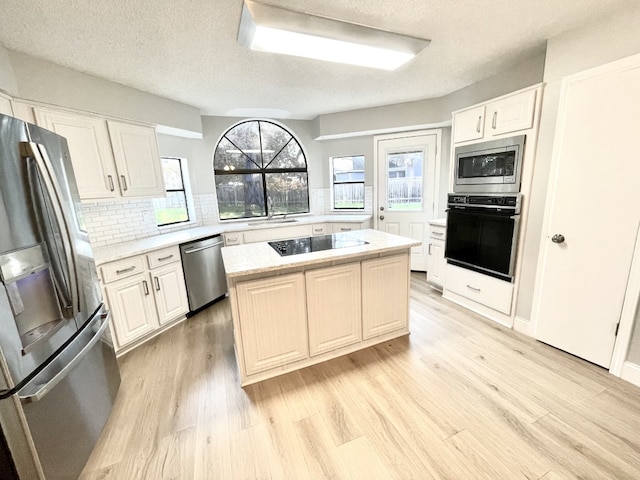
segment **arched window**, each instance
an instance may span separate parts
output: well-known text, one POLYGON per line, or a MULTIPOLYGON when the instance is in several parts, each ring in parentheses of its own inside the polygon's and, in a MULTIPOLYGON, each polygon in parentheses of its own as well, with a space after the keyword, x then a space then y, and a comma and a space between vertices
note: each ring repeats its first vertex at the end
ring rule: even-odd
POLYGON ((265 120, 248 120, 235 125, 224 134, 216 147, 214 155, 214 172, 220 220, 246 218, 309 212, 309 202, 306 158, 301 146, 291 133, 281 126, 265 120))

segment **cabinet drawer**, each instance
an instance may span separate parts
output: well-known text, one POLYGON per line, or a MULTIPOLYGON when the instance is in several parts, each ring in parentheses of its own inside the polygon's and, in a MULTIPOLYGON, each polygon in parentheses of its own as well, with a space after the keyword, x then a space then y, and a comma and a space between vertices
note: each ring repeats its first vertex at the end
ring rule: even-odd
POLYGON ((106 264, 101 267, 102 278, 105 284, 124 278, 141 273, 145 272, 144 256, 135 256, 119 261, 106 264))
POLYGON ((231 246, 243 244, 243 233, 241 232, 233 232, 231 233, 227 233, 223 235, 224 239, 225 246, 231 246))
POLYGON ((445 226, 437 225, 430 224, 430 237, 434 239, 437 239, 444 240, 446 236, 446 228, 445 226))
POLYGON ((510 314, 513 289, 513 284, 488 276, 452 265, 447 264, 446 273, 446 283, 445 288, 457 294, 506 314, 510 314))
POLYGON ((328 233, 327 225, 325 224, 315 224, 317 225, 312 225, 312 235, 324 235, 328 233))
POLYGON ((332 233, 336 233, 352 231, 359 230, 360 228, 360 224, 356 223, 333 223, 332 226, 332 233))
POLYGON ((148 264, 150 269, 152 269, 163 265, 172 263, 180 260, 180 252, 178 246, 175 246, 155 251, 154 251, 146 255, 148 264))

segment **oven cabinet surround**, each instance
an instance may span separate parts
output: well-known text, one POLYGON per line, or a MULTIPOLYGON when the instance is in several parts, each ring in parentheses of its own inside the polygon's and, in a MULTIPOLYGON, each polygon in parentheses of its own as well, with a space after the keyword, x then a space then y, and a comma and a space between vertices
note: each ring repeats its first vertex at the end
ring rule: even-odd
POLYGON ((123 354, 183 319, 188 310, 188 303, 180 255, 179 247, 174 246, 100 265, 101 278, 106 301, 112 313, 112 330, 118 355, 123 354))
MULTIPOLYGON (((513 282, 504 281, 448 264, 445 265, 443 296, 448 299, 501 324, 531 334, 528 322, 518 322, 515 316, 516 308, 515 301, 519 287, 525 241, 527 234, 526 229, 535 160, 543 90, 543 84, 538 84, 453 113, 451 158, 454 158, 455 147, 524 134, 526 138, 522 163, 521 186, 521 209, 513 282), (480 293, 472 288, 480 289, 480 293)), ((451 161, 449 192, 453 190, 455 162, 451 161)))
POLYGON ((223 248, 222 252, 229 288, 236 354, 243 386, 337 357, 409 333, 409 257, 411 247, 419 245, 417 241, 369 229, 337 234, 368 241, 366 245, 281 257, 265 242, 223 248))
POLYGON ((21 117, 64 136, 67 140, 81 199, 90 201, 106 199, 137 197, 158 197, 165 196, 165 188, 155 130, 152 126, 112 120, 76 112, 59 110, 38 106, 29 107, 21 103, 21 117))
POLYGON ((428 221, 430 230, 428 252, 427 281, 430 285, 438 289, 442 290, 444 285, 444 281, 446 266, 446 259, 444 253, 445 249, 446 231, 446 218, 444 219, 436 219, 428 221))

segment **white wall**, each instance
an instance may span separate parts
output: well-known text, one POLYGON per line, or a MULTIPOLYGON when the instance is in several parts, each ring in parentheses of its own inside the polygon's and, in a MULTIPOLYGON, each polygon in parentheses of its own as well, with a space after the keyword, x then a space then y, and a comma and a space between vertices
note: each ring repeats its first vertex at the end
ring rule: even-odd
POLYGON ((640 52, 640 5, 621 14, 602 19, 598 22, 560 35, 548 41, 544 73, 545 87, 543 97, 542 112, 527 228, 527 239, 525 244, 520 288, 517 305, 517 315, 524 319, 530 319, 544 212, 547 195, 549 172, 553 148, 562 77, 640 52))
POLYGON ((199 108, 194 107, 89 75, 23 54, 1 48, 0 53, 0 87, 15 97, 111 116, 147 123, 167 126, 182 130, 198 133, 202 131, 199 108), (12 71, 14 80, 10 81, 12 71))

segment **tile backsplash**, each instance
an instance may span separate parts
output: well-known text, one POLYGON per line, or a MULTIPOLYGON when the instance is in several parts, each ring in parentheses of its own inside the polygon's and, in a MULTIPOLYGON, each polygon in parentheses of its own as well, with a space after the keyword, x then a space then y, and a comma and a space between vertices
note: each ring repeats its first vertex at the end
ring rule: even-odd
MULTIPOLYGON (((215 194, 198 194, 193 196, 193 207, 195 219, 188 223, 172 227, 158 227, 155 220, 153 199, 138 199, 134 200, 122 199, 103 202, 82 204, 82 213, 89 236, 93 246, 105 246, 204 225, 210 225, 219 223, 217 212, 217 199, 215 194)), ((310 209, 312 214, 321 215, 331 213, 330 192, 328 188, 310 189, 310 209)), ((365 189, 365 213, 371 214, 373 198, 373 189, 368 185, 365 189)))

